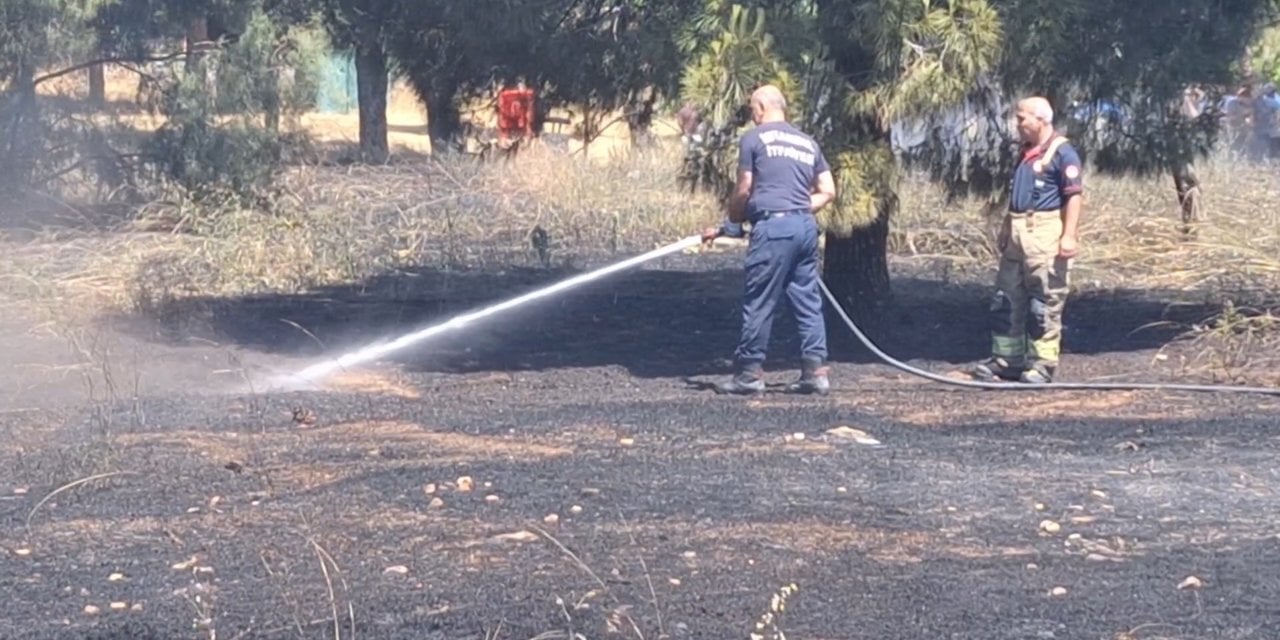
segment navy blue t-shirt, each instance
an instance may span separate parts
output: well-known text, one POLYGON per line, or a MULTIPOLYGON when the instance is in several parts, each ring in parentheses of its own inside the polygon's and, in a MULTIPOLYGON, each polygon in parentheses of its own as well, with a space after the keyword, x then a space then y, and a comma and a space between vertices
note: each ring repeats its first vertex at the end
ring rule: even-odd
POLYGON ((830 168, 816 140, 786 122, 772 122, 756 126, 740 138, 738 171, 751 171, 753 175, 753 188, 746 207, 746 219, 754 221, 767 212, 810 210, 812 187, 817 176, 830 168))
POLYGON ((1051 143, 1024 150, 1023 157, 1015 171, 1011 187, 1010 210, 1016 213, 1059 210, 1063 207, 1068 197, 1082 192, 1082 164, 1077 151, 1067 141, 1061 144, 1052 158, 1044 161, 1043 157, 1051 143))

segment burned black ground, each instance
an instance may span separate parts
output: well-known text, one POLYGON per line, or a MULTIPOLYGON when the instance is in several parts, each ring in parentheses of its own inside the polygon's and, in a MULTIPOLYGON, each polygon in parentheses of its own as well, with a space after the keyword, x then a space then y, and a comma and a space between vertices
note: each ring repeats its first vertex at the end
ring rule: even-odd
MULTIPOLYGON (((620 366, 637 378, 663 378, 724 373, 737 338, 741 289, 740 253, 669 257, 660 268, 646 268, 588 284, 570 294, 536 301, 390 356, 390 360, 416 372, 453 373, 620 366)), ((512 268, 499 270, 401 272, 346 286, 325 288, 306 294, 180 300, 161 315, 180 319, 177 341, 188 341, 194 335, 263 352, 295 357, 319 357, 399 336, 548 285, 579 272, 560 269, 512 268)), ((959 280, 940 280, 933 265, 908 263, 896 267, 893 304, 867 330, 881 347, 902 360, 957 365, 985 356, 990 276, 982 273, 961 274, 959 280)), ((1081 290, 1073 296, 1065 317, 1067 352, 1082 356, 1144 354, 1167 345, 1187 327, 1212 315, 1216 309, 1195 293, 1142 290, 1081 290)), ((862 364, 876 361, 841 325, 835 313, 827 313, 833 360, 862 364)), ((773 335, 771 361, 781 368, 798 366, 794 325, 784 302, 773 335)), ((175 338, 172 328, 162 323, 128 326, 152 339, 175 338)), ((848 310, 858 315, 855 301, 848 310)))
MULTIPOLYGON (((682 258, 469 330, 308 392, 220 393, 215 385, 182 389, 204 368, 288 369, 313 357, 316 343, 342 344, 396 329, 410 329, 555 277, 547 273, 454 275, 453 285, 423 273, 393 296, 375 284, 303 298, 206 301, 200 346, 144 331, 118 336, 151 370, 144 385, 82 402, 31 403, 0 414, 9 441, 0 451, 0 588, 10 597, 0 616, 0 636, 8 638, 165 638, 218 637, 450 638, 608 637, 611 623, 620 635, 681 638, 746 637, 780 586, 799 586, 782 620, 788 638, 1268 638, 1280 627, 1280 554, 1276 554, 1276 398, 1165 394, 973 392, 926 383, 872 362, 833 324, 836 393, 827 398, 723 398, 690 389, 683 378, 721 375, 736 332, 737 277, 726 259, 698 269, 682 258), (826 434, 839 425, 861 430, 881 443, 874 446, 826 434), (72 480, 123 472, 92 481, 39 501, 72 480), (295 407, 315 417, 313 425, 293 422, 295 407), (1193 575, 1201 587, 1178 588, 1193 575)), ((1154 358, 1173 329, 1134 330, 1168 317, 1172 294, 1085 293, 1071 305, 1068 363, 1074 379, 1173 377, 1178 348, 1154 358)), ((946 285, 924 273, 900 271, 898 304, 879 338, 885 350, 941 372, 982 355, 982 280, 946 285)), ((785 320, 777 326, 775 381, 785 381, 793 343, 785 320)))

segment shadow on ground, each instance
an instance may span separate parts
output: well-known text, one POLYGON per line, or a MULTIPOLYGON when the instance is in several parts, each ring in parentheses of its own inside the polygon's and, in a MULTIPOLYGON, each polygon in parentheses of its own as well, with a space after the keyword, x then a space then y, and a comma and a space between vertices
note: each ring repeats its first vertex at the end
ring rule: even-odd
MULTIPOLYGON (((410 370, 453 373, 620 366, 639 378, 714 374, 724 372, 735 346, 740 323, 741 272, 722 257, 717 265, 681 256, 688 270, 638 270, 522 306, 431 338, 390 357, 410 370)), ((376 277, 353 286, 326 288, 309 294, 187 300, 163 314, 200 330, 169 331, 167 339, 203 338, 277 354, 303 357, 328 356, 375 341, 388 340, 545 286, 573 274, 552 269, 514 268, 499 272, 455 272, 429 270, 376 277)), ((988 347, 986 305, 991 290, 986 282, 946 284, 925 277, 909 276, 893 280, 897 299, 874 336, 880 347, 899 359, 959 363, 984 356, 988 347)), ((1145 351, 1167 344, 1183 328, 1177 325, 1202 320, 1211 310, 1203 305, 1175 306, 1179 293, 1122 290, 1078 294, 1068 302, 1066 352, 1079 355, 1145 351)), ((784 307, 773 333, 771 367, 796 366, 798 345, 789 308, 784 307)), ((833 360, 863 363, 873 358, 831 312, 827 315, 833 360)), ((154 337, 157 329, 149 324, 145 332, 154 337)))

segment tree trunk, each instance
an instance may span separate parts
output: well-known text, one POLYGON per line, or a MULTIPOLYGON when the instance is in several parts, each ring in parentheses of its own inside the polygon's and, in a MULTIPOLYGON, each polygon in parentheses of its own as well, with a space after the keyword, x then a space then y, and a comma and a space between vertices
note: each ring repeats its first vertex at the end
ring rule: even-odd
POLYGON ((583 110, 581 131, 582 135, 582 147, 581 149, 584 159, 589 158, 589 149, 591 144, 598 135, 596 131, 595 113, 589 101, 582 103, 582 110, 583 110))
POLYGON ((357 86, 358 90, 360 153, 365 162, 384 163, 389 155, 387 114, 388 74, 385 53, 379 43, 366 43, 357 48, 356 55, 357 86))
MULTIPOLYGON (((539 92, 535 94, 533 102, 533 113, 530 125, 533 137, 539 138, 543 135, 546 122, 548 108, 544 106, 542 99, 543 95, 539 92)), ((535 88, 544 86, 543 78, 537 77, 528 86, 535 88)))
POLYGON ((281 89, 278 69, 272 69, 266 77, 263 96, 264 100, 264 127, 273 134, 279 135, 281 115, 281 89))
POLYGON ((88 78, 89 82, 88 101, 90 107, 94 109, 102 109, 105 105, 105 65, 101 64, 96 64, 88 67, 88 78))
POLYGON ((186 67, 189 72, 198 72, 203 74, 203 83, 205 92, 209 99, 211 104, 217 106, 217 76, 216 69, 213 64, 205 64, 215 61, 217 58, 210 58, 207 54, 209 43, 208 21, 206 17, 202 16, 192 19, 188 26, 186 39, 187 48, 186 67))
POLYGON ((41 128, 39 120, 39 108, 34 80, 35 76, 34 66, 20 63, 8 95, 0 91, 0 192, 10 189, 20 189, 31 185, 35 177, 35 170, 39 163, 41 128))
POLYGON ((651 89, 646 97, 637 104, 633 106, 631 112, 628 116, 629 136, 633 148, 639 148, 649 146, 653 143, 651 132, 655 109, 655 104, 658 96, 657 91, 651 89))
POLYGON ((433 150, 449 148, 462 129, 460 113, 454 100, 456 90, 451 83, 440 82, 444 86, 433 87, 431 92, 426 98, 428 114, 428 132, 433 150))
POLYGON ((897 207, 896 196, 889 195, 882 202, 877 219, 871 225, 855 229, 848 237, 839 237, 830 233, 826 235, 823 262, 824 279, 833 294, 861 329, 874 339, 881 329, 882 312, 891 300, 891 290, 887 260, 889 222, 897 207))
MULTIPOLYGON (((890 223, 899 206, 895 182, 892 177, 895 162, 890 129, 873 114, 845 111, 835 116, 833 130, 819 142, 828 147, 827 152, 848 151, 866 165, 858 168, 867 178, 857 180, 860 189, 868 189, 876 200, 875 219, 868 225, 855 228, 849 237, 843 238, 828 233, 824 252, 824 275, 828 286, 841 306, 868 336, 874 339, 883 334, 885 311, 892 301, 888 264, 888 236, 890 223)), ((830 52, 833 78, 843 86, 832 96, 839 96, 845 91, 856 93, 875 89, 874 46, 851 44, 848 39, 848 26, 856 22, 858 4, 838 0, 817 0, 815 4, 820 36, 830 52)), ((841 186, 842 176, 836 175, 837 188, 847 189, 853 187, 841 186)), ((835 169, 839 172, 854 170, 850 167, 835 169)), ((865 219, 864 214, 853 219, 865 219)))
POLYGON ((187 55, 186 66, 188 70, 194 70, 204 56, 204 50, 203 43, 208 42, 208 26, 206 17, 196 17, 189 23, 186 38, 187 55))

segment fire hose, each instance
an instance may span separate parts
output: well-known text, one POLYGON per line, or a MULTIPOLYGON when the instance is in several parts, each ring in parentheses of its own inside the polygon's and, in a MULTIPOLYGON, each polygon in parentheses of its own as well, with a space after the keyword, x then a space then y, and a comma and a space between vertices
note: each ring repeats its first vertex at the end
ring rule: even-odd
MULTIPOLYGON (((276 384, 314 383, 345 368, 375 360, 450 330, 457 330, 484 318, 587 283, 628 268, 713 240, 721 232, 714 235, 694 235, 634 257, 560 281, 554 284, 401 336, 389 342, 375 343, 345 354, 335 359, 316 363, 296 374, 277 378, 276 384)), ((1280 388, 1162 383, 1088 383, 1054 382, 1029 384, 961 380, 933 373, 907 364, 894 358, 879 348, 853 321, 820 277, 818 283, 825 297, 847 327, 865 347, 884 363, 909 374, 943 384, 978 389, 1021 391, 1053 389, 1068 390, 1151 390, 1280 395, 1280 388)))
POLYGON ((837 313, 843 323, 869 351, 885 364, 909 374, 943 384, 975 389, 1010 391, 1074 390, 1097 390, 1126 391, 1133 390, 1180 391, 1210 393, 1232 393, 1280 395, 1280 388, 1245 386, 1240 385, 1118 382, 1108 383, 1064 382, 1032 383, 1010 382, 993 382, 952 378, 912 366, 893 357, 882 350, 860 329, 827 286, 820 276, 818 284, 827 301, 837 313))
POLYGON ((1063 390, 1144 390, 1222 393, 1242 393, 1280 395, 1280 388, 1275 388, 1227 385, 1208 385, 1165 383, 1080 383, 1064 382, 1030 383, 1012 382, 1006 383, 956 379, 914 367, 894 358, 876 346, 854 322, 820 277, 818 283, 827 300, 832 306, 848 329, 880 360, 901 371, 936 382, 968 388, 1013 391, 1026 391, 1052 389, 1063 390))

